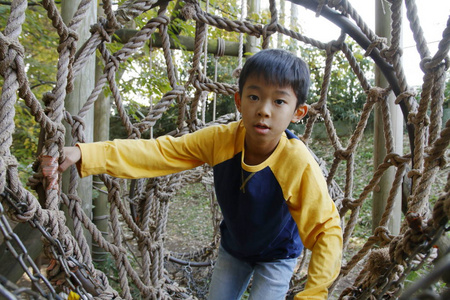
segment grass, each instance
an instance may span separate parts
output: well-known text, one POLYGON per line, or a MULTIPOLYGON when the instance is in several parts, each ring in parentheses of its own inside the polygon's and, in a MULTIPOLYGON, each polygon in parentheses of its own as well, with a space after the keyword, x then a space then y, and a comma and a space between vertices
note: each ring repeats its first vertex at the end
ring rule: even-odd
MULTIPOLYGON (((371 178, 374 172, 373 159, 373 135, 369 133, 366 133, 360 142, 355 153, 355 167, 353 173, 353 193, 352 197, 355 199, 358 198, 371 178)), ((372 205, 370 199, 367 199, 363 204, 359 215, 358 226, 356 227, 352 237, 353 243, 360 244, 359 238, 367 238, 367 233, 372 231, 372 205)), ((329 140, 315 140, 309 146, 311 149, 318 157, 326 162, 327 169, 331 168, 334 158, 334 149, 329 140)), ((334 179, 341 189, 344 190, 346 179, 345 172, 346 162, 344 161, 340 163, 337 173, 334 177, 334 179)), ((348 142, 348 138, 344 137, 341 142, 344 148, 348 142)))
POLYGON ((166 245, 167 249, 176 252, 186 252, 194 250, 207 245, 211 240, 213 236, 213 228, 211 218, 209 194, 201 183, 194 183, 186 186, 179 191, 170 203, 167 228, 167 234, 166 245))

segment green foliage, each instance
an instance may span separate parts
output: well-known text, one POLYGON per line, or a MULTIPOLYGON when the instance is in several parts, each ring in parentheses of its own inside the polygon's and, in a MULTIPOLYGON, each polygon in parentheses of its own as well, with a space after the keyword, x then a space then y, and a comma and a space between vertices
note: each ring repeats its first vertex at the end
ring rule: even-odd
MULTIPOLYGON (((353 172, 353 193, 352 197, 357 198, 361 193, 370 180, 373 174, 373 133, 365 133, 355 153, 355 166, 353 172)), ((359 214, 358 225, 353 233, 350 245, 350 249, 344 254, 346 258, 350 258, 354 253, 352 248, 359 249, 363 244, 368 236, 372 231, 372 203, 369 196, 363 204, 359 214)), ((334 158, 333 149, 331 143, 328 139, 315 139, 309 146, 315 155, 326 162, 327 169, 331 168, 334 158)), ((334 179, 339 186, 344 189, 346 180, 346 176, 335 176, 334 179)), ((341 162, 337 173, 342 175, 345 171, 344 168, 346 167, 345 162, 341 162)), ((342 144, 346 146, 350 135, 341 137, 342 144)), ((346 214, 346 222, 350 215, 346 214)))
POLYGON ((18 159, 22 161, 29 162, 33 160, 33 154, 35 154, 37 150, 37 146, 39 134, 39 128, 34 120, 31 115, 28 108, 21 102, 18 102, 15 107, 16 112, 16 116, 14 120, 16 129, 12 136, 14 140, 22 141, 21 147, 17 149, 16 145, 13 145, 14 154, 18 159))
MULTIPOLYGON (((37 99, 41 99, 43 94, 51 89, 55 81, 56 68, 58 55, 57 51, 58 41, 57 35, 51 23, 46 15, 46 11, 40 6, 30 6, 26 11, 26 17, 19 40, 24 48, 24 58, 29 84, 33 92, 37 99)), ((13 143, 11 149, 12 154, 17 158, 19 164, 18 168, 22 182, 26 182, 32 172, 31 167, 31 163, 35 160, 38 144, 40 130, 38 125, 31 114, 29 109, 23 101, 18 101, 15 105, 15 128, 13 136, 13 143)), ((6 5, 0 5, 0 28, 5 29, 10 12, 10 6, 6 5)), ((0 85, 3 86, 4 79, 0 77, 0 85)))
POLYGON ((58 56, 57 48, 59 43, 59 39, 56 32, 46 14, 46 12, 41 6, 33 6, 26 10, 26 19, 23 26, 22 33, 20 37, 20 43, 24 46, 25 54, 24 60, 27 67, 26 71, 31 88, 38 99, 42 99, 42 94, 51 89, 55 83, 56 71, 58 56))
POLYGON ((36 157, 40 129, 38 125, 34 120, 28 108, 22 102, 18 102, 15 106, 16 117, 14 118, 15 128, 13 135, 13 143, 11 148, 11 152, 16 158, 19 164, 18 166, 19 174, 21 181, 25 183, 32 174, 31 164, 33 163, 36 157))
MULTIPOLYGON (((342 53, 338 53, 334 58, 329 89, 328 87, 327 107, 330 111, 334 121, 341 120, 355 123, 359 120, 361 115, 363 106, 366 101, 366 95, 355 73, 353 72, 349 63, 342 53)), ((301 48, 301 55, 309 65, 311 74, 311 86, 310 90, 309 103, 315 102, 319 100, 322 87, 326 57, 326 53, 316 48, 308 47, 301 48)), ((374 66, 372 61, 363 55, 362 50, 353 40, 347 41, 348 46, 353 53, 362 71, 369 76, 369 81, 373 81, 373 75, 372 71, 374 66)))
MULTIPOLYGON (((238 57, 221 57, 217 59, 217 81, 223 83, 232 84, 236 84, 238 79, 233 76, 233 72, 238 66, 238 57)), ((234 96, 232 95, 216 95, 216 117, 224 115, 235 111, 234 96)), ((214 96, 211 92, 208 96, 208 99, 206 107, 206 112, 205 121, 208 122, 212 121, 213 111, 213 106, 214 96)), ((213 55, 209 55, 207 71, 207 76, 210 78, 214 78, 214 73, 216 70, 215 63, 215 59, 213 55)))
MULTIPOLYGON (((425 264, 419 269, 411 271, 406 278, 405 283, 405 288, 406 290, 409 286, 428 275, 435 269, 435 265, 434 263, 432 264, 425 264)), ((436 294, 441 294, 449 287, 441 280, 437 280, 429 286, 423 286, 422 289, 426 289, 436 294)), ((450 237, 449 233, 446 237, 450 237)), ((419 294, 420 292, 416 293, 419 294)))
MULTIPOLYGON (((94 267, 103 272, 107 276, 110 286, 116 291, 120 294, 122 292, 122 288, 118 279, 119 277, 119 273, 116 264, 114 260, 111 256, 111 254, 108 254, 105 260, 100 262, 93 261, 94 267)), ((141 295, 139 290, 137 286, 130 280, 129 286, 132 299, 141 299, 141 295)), ((133 267, 136 269, 140 267, 138 262, 136 261, 135 257, 128 255, 128 259, 133 267)))

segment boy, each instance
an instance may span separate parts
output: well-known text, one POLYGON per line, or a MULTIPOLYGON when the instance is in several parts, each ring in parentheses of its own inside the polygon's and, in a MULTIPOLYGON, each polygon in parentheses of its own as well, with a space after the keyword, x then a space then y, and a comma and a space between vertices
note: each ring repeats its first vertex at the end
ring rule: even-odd
POLYGON ((60 167, 61 172, 75 162, 81 176, 103 173, 124 178, 156 177, 192 168, 207 163, 213 167, 216 195, 224 217, 221 226, 221 243, 210 286, 209 300, 227 300, 240 299, 253 276, 250 299, 276 300, 285 298, 297 259, 305 245, 312 253, 308 271, 308 280, 304 290, 296 295, 295 299, 326 299, 329 287, 339 273, 342 244, 342 235, 339 215, 328 193, 326 183, 319 167, 302 142, 287 129, 289 122, 299 122, 307 113, 306 99, 309 87, 309 72, 306 64, 299 58, 286 51, 272 49, 259 52, 248 59, 241 72, 239 83, 239 92, 235 94, 235 103, 243 119, 226 125, 213 126, 176 138, 165 136, 152 140, 121 140, 79 145, 66 148, 66 158, 60 167))

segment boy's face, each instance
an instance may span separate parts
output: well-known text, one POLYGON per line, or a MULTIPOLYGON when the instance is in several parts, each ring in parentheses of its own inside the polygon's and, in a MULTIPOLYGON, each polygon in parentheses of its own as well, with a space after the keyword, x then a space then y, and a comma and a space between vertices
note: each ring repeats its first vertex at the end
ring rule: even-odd
POLYGON ((288 126, 290 122, 296 122, 302 119, 307 113, 307 105, 302 105, 296 109, 297 99, 295 93, 291 86, 282 87, 268 84, 262 76, 253 75, 248 77, 243 87, 242 96, 238 93, 235 94, 235 101, 237 108, 242 115, 243 122, 246 129, 246 147, 273 147, 270 151, 274 149, 278 143, 281 135, 288 126))

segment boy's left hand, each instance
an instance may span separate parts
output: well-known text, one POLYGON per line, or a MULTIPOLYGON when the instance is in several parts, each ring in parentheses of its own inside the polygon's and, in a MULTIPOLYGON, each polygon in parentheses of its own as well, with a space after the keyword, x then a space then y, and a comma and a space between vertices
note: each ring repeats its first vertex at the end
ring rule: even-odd
POLYGON ((74 146, 75 147, 64 147, 64 151, 65 157, 64 161, 59 165, 58 171, 61 173, 63 172, 72 165, 77 163, 77 162, 81 160, 81 151, 78 147, 74 146))

